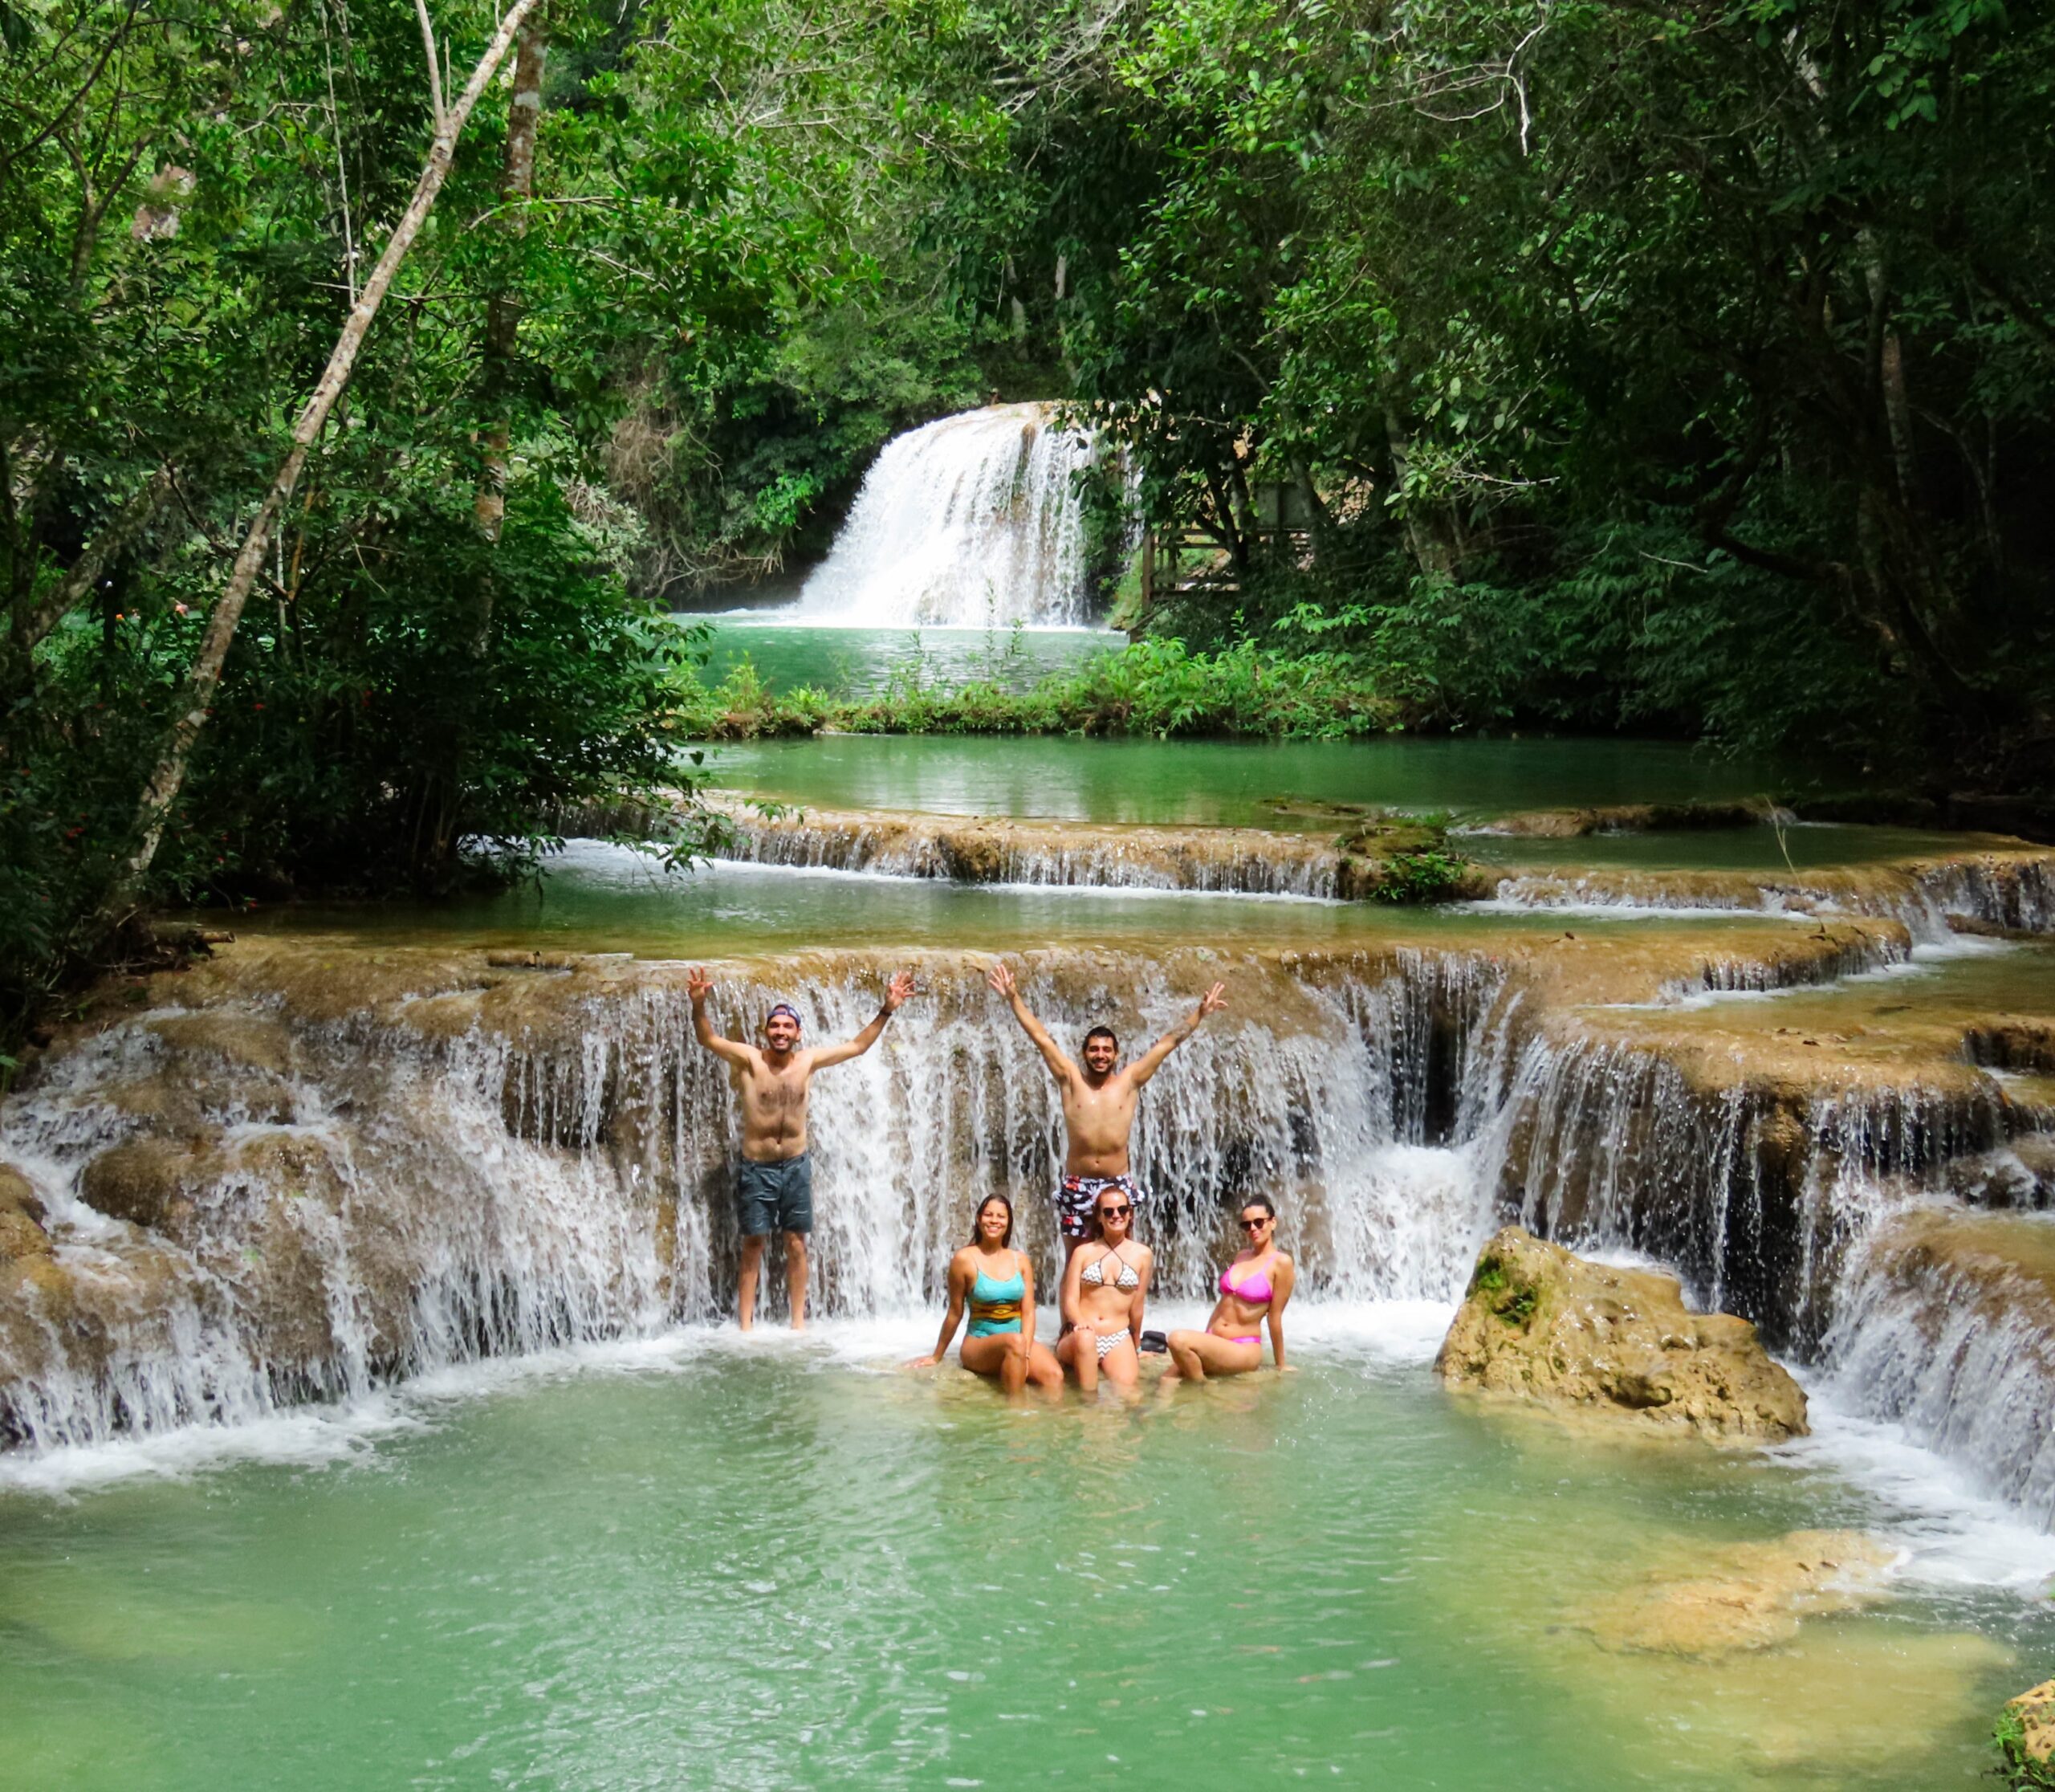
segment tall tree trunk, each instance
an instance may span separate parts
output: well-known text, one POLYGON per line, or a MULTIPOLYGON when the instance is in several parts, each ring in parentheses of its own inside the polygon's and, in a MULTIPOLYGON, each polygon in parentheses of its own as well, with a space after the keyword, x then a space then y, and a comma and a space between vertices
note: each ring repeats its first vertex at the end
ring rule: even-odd
MULTIPOLYGON (((482 438, 482 472, 474 505, 475 523, 486 540, 497 543, 503 524, 511 434, 511 390, 521 307, 519 300, 503 280, 489 298, 482 352, 486 419, 482 438)), ((534 197, 535 148, 548 40, 547 17, 539 10, 520 33, 510 104, 503 165, 498 193, 503 209, 498 222, 502 231, 517 238, 526 234, 527 202, 534 197)), ((485 626, 489 628, 490 597, 486 591, 485 626)))
POLYGON ((181 698, 181 706, 139 804, 132 850, 116 871, 99 908, 102 922, 116 925, 128 918, 152 865, 170 810, 178 796, 245 605, 260 571, 272 532, 328 416, 347 384, 361 345, 400 267, 446 179, 461 129, 539 0, 514 0, 457 102, 442 115, 411 202, 351 312, 325 369, 293 430, 291 448, 271 486, 234 563, 230 579, 214 606, 181 698))
POLYGON ((1421 514, 1421 507, 1404 495, 1410 462, 1410 442, 1394 407, 1387 401, 1383 407, 1388 454, 1390 460, 1393 491, 1400 495, 1400 515, 1406 543, 1420 572, 1430 576, 1446 576, 1452 572, 1455 557, 1448 544, 1421 514))

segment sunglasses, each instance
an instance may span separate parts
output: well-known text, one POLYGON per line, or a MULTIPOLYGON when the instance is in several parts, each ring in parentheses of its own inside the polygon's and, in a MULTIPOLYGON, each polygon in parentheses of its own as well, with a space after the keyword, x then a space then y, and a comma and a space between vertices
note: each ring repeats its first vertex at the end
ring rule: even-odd
POLYGON ((1242 1229, 1247 1232, 1259 1231, 1274 1222, 1269 1216, 1254 1219, 1243 1218, 1239 1223, 1242 1229))
POLYGON ((1101 1207, 1098 1211, 1101 1219, 1129 1217, 1133 1211, 1130 1205, 1101 1207))

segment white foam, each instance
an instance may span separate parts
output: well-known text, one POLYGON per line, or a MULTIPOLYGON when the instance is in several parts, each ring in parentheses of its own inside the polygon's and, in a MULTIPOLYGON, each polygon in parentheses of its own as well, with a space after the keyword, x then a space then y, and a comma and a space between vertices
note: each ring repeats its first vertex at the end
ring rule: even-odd
POLYGON ((1898 1571, 1906 1579, 1941 1586, 1992 1586, 2041 1596, 2055 1574, 2055 1536, 2038 1530, 2010 1508, 1979 1493, 1963 1471, 1910 1438, 1901 1426, 1862 1417, 1851 1408, 1830 1378, 1798 1373, 1808 1395, 1813 1434, 1770 1452, 1774 1459, 1826 1471, 1857 1489, 1876 1506, 1876 1529, 1908 1552, 1898 1571))
POLYGON ((238 1464, 254 1463, 319 1469, 365 1456, 380 1439, 421 1428, 421 1422, 393 1395, 380 1395, 337 1407, 297 1409, 243 1423, 189 1426, 95 1444, 0 1453, 0 1489, 63 1499, 138 1479, 181 1480, 238 1464))

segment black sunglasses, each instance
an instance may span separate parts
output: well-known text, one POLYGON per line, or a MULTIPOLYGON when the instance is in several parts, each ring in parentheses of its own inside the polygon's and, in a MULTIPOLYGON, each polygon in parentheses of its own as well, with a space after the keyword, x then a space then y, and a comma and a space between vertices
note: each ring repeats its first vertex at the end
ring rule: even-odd
POLYGON ((1133 1210, 1130 1205, 1101 1207, 1098 1211, 1101 1219, 1129 1216, 1133 1210))
POLYGON ((1266 1226, 1274 1223, 1273 1216, 1264 1216, 1255 1219, 1243 1218, 1239 1223, 1242 1229, 1251 1232, 1259 1231, 1266 1226))

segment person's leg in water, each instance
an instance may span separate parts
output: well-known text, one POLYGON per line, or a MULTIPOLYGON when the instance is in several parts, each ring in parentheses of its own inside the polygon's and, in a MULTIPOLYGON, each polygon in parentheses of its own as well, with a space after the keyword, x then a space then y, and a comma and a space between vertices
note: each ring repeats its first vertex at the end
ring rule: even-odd
POLYGON ((1172 1363, 1164 1378, 1202 1381, 1210 1376, 1251 1372, 1261 1367, 1263 1354, 1259 1335, 1239 1339, 1223 1337, 1208 1331, 1181 1330, 1170 1334, 1167 1342, 1172 1363))
POLYGON ((808 1265, 806 1233, 790 1229, 784 1233, 787 1276, 791 1329, 796 1331, 805 1330, 808 1265))
POLYGON ((759 1233, 746 1236, 743 1240, 739 1285, 739 1328, 745 1332, 752 1330, 766 1235, 759 1233))
POLYGON ((1104 1378, 1124 1391, 1134 1389, 1139 1380, 1139 1360, 1131 1330, 1123 1328, 1116 1334, 1102 1335, 1098 1342, 1109 1346, 1099 1353, 1099 1371, 1104 1378))
POLYGON ((808 1269, 807 1238, 812 1224, 810 1159, 804 1153, 785 1163, 779 1187, 779 1223, 784 1234, 788 1297, 791 1329, 798 1332, 805 1330, 808 1269))
POLYGON ((1027 1383, 1030 1355, 1026 1338, 1018 1332, 965 1338, 960 1355, 963 1366, 973 1373, 996 1379, 1005 1393, 1010 1395, 1022 1392, 1027 1383))
POLYGON ((1098 1386, 1100 1356, 1097 1349, 1097 1333, 1094 1324, 1089 1321, 1066 1333, 1057 1346, 1058 1358, 1075 1377, 1081 1392, 1093 1393, 1098 1386))

